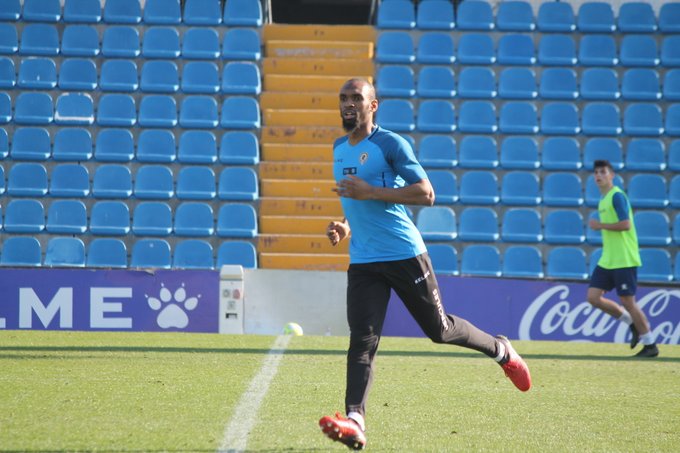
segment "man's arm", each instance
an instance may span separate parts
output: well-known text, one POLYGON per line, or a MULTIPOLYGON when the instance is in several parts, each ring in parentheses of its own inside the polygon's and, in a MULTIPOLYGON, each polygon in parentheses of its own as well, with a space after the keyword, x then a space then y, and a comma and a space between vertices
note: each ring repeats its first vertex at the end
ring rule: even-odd
POLYGON ((612 203, 617 215, 619 221, 614 223, 607 223, 609 224, 602 223, 598 220, 592 219, 589 223, 590 227, 594 230, 622 231, 626 231, 630 229, 631 225, 629 217, 629 211, 628 202, 625 196, 621 193, 616 193, 612 198, 612 203))
POLYGON ((343 218, 341 222, 336 221, 332 221, 327 227, 326 233, 332 245, 335 246, 344 239, 349 236, 351 230, 348 223, 346 218, 343 218))
POLYGON ((391 203, 432 206, 434 204, 435 196, 434 191, 428 179, 422 179, 415 183, 399 188, 388 188, 372 186, 365 181, 353 175, 351 175, 340 181, 333 190, 340 196, 360 200, 376 200, 391 203))

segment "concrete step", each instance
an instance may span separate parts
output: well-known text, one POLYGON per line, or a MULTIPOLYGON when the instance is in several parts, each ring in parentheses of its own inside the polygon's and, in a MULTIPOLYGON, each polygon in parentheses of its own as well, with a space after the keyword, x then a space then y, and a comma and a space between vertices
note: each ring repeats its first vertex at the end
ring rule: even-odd
POLYGON ((263 112, 263 124, 270 126, 326 126, 324 127, 339 126, 342 124, 340 114, 338 109, 328 110, 294 109, 265 109, 263 112))
POLYGON ((317 59, 334 58, 352 59, 356 58, 360 59, 373 58, 373 42, 329 41, 287 40, 270 40, 265 42, 265 55, 269 57, 288 58, 313 58, 317 59))
POLYGON ((307 162, 272 162, 264 161, 259 164, 259 179, 266 179, 310 180, 333 180, 333 167, 332 163, 307 162))
POLYGON ((280 216, 260 215, 258 220, 259 234, 297 234, 316 235, 325 234, 326 229, 330 221, 335 219, 318 216, 280 216))
MULTIPOLYGON (((352 77, 345 75, 334 76, 324 75, 269 74, 265 72, 264 77, 263 88, 265 92, 291 92, 296 94, 303 93, 316 93, 320 92, 331 93, 335 96, 337 105, 337 96, 344 82, 352 77)), ((373 83, 373 76, 365 76, 366 79, 373 83)))
POLYGON ((345 79, 344 77, 334 92, 322 92, 302 93, 294 91, 293 86, 290 92, 270 91, 263 92, 260 96, 260 108, 264 110, 269 109, 305 109, 334 110, 339 113, 339 102, 338 93, 341 85, 345 79))
POLYGON ((261 253, 310 253, 333 254, 348 254, 349 241, 345 240, 333 247, 325 234, 307 235, 269 234, 262 234, 258 236, 257 250, 261 253))
POLYGON ((260 253, 258 259, 259 268, 266 269, 285 269, 308 270, 346 271, 349 265, 349 256, 337 254, 322 254, 318 253, 308 254, 282 253, 260 253))
POLYGON ((261 130, 260 144, 267 144, 273 143, 284 144, 321 144, 332 145, 336 139, 346 134, 341 127, 308 127, 272 126, 264 126, 261 130))
POLYGON ((261 161, 283 161, 288 162, 299 161, 322 162, 332 162, 332 145, 322 144, 323 145, 307 144, 281 144, 270 143, 261 145, 261 161))
POLYGON ((308 198, 332 198, 336 194, 331 190, 336 186, 334 180, 299 180, 277 179, 260 179, 260 197, 282 197, 287 198, 291 197, 308 198))
POLYGON ((365 77, 374 74, 374 63, 372 59, 319 59, 297 58, 283 58, 265 57, 262 61, 262 73, 267 74, 310 75, 321 75, 355 77, 365 77))
POLYGON ((271 40, 295 40, 318 41, 363 41, 376 42, 376 31, 374 27, 369 25, 326 25, 268 24, 263 27, 263 40, 265 43, 271 40))
POLYGON ((336 219, 340 220, 344 215, 339 198, 322 198, 308 199, 292 198, 270 197, 264 197, 259 199, 259 215, 264 216, 271 216, 275 215, 282 216, 316 216, 325 218, 329 221, 336 219))

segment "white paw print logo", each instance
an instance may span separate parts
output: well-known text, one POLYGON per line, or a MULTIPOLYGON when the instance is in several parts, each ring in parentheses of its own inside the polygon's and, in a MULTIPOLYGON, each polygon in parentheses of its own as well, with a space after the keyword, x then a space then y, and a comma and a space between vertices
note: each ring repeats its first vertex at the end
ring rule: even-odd
POLYGON ((194 310, 197 307, 200 294, 194 297, 187 297, 187 293, 183 282, 182 285, 173 294, 163 283, 158 298, 145 295, 150 308, 159 312, 157 319, 158 326, 164 329, 173 328, 177 328, 182 329, 188 326, 189 320, 186 311, 194 310))

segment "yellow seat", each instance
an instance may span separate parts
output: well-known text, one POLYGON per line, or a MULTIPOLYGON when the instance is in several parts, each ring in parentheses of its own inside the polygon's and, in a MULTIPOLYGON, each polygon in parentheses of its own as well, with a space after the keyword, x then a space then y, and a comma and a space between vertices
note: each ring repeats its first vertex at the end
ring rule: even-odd
MULTIPOLYGON (((323 92, 332 94, 337 99, 338 93, 342 85, 349 77, 344 75, 339 76, 325 75, 264 74, 264 88, 265 92, 291 92, 292 94, 307 93, 314 93, 323 92)), ((363 76, 372 84, 373 78, 369 76, 363 76)))
POLYGON ((272 40, 284 40, 325 41, 358 41, 375 42, 376 38, 376 30, 371 25, 305 25, 275 24, 268 24, 264 26, 263 35, 263 41, 266 42, 272 40))
POLYGON ((261 151, 260 155, 262 161, 299 161, 322 162, 332 162, 332 146, 329 144, 286 144, 269 143, 261 145, 261 151))
POLYGON ((312 75, 324 75, 354 77, 366 77, 374 74, 374 64, 372 59, 320 59, 298 58, 287 58, 265 57, 262 62, 262 70, 264 74, 312 75))
POLYGON ((295 197, 318 198, 330 198, 336 194, 332 190, 335 186, 335 181, 329 180, 298 180, 276 179, 264 179, 260 181, 260 197, 295 197))
POLYGON ((261 215, 258 221, 259 231, 260 234, 306 234, 310 235, 319 234, 324 234, 329 223, 329 219, 324 217, 316 216, 297 216, 293 222, 289 216, 270 216, 261 215))
POLYGON ((348 255, 340 254, 326 254, 314 253, 310 254, 296 253, 259 253, 259 268, 268 269, 286 269, 309 270, 344 271, 349 267, 349 259, 348 255))
POLYGON ((333 172, 332 163, 304 162, 268 162, 264 161, 259 164, 259 175, 260 179, 316 180, 333 180, 333 172))
POLYGON ((278 234, 262 234, 258 236, 257 251, 268 253, 309 253, 332 254, 346 254, 348 251, 349 241, 343 241, 333 247, 325 234, 306 235, 278 234))
POLYGON ((342 127, 302 127, 280 126, 264 126, 261 131, 261 143, 266 144, 272 143, 287 144, 322 144, 331 145, 338 138, 344 135, 342 127))
MULTIPOLYGON (((262 110, 271 109, 312 109, 333 110, 338 111, 339 102, 338 93, 339 86, 343 83, 345 78, 344 77, 334 92, 311 92, 302 94, 298 92, 287 92, 265 91, 260 97, 260 107, 262 110)), ((300 83, 299 78, 296 83, 300 83)))
POLYGON ((262 216, 287 216, 291 218, 299 216, 318 216, 327 219, 327 224, 330 220, 343 216, 343 211, 338 197, 330 198, 303 199, 297 198, 260 198, 259 213, 262 216))
POLYGON ((337 109, 331 110, 289 109, 266 109, 263 113, 263 124, 271 126, 341 126, 341 118, 337 109))

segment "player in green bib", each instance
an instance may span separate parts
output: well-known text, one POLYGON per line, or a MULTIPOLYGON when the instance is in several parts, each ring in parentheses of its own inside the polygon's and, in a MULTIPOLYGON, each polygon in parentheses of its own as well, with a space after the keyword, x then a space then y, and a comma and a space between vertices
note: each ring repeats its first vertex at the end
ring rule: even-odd
POLYGON ((602 232, 602 255, 592 274, 587 296, 588 302, 613 317, 630 325, 632 349, 640 342, 645 346, 635 356, 642 357, 656 357, 659 352, 645 314, 636 303, 635 295, 637 286, 637 269, 641 264, 637 235, 633 219, 633 213, 626 195, 621 189, 613 184, 614 171, 608 160, 595 160, 594 165, 594 178, 602 196, 598 206, 599 219, 590 219, 589 227, 602 232), (604 293, 611 290, 615 287, 623 308, 612 300, 604 297, 604 293))

